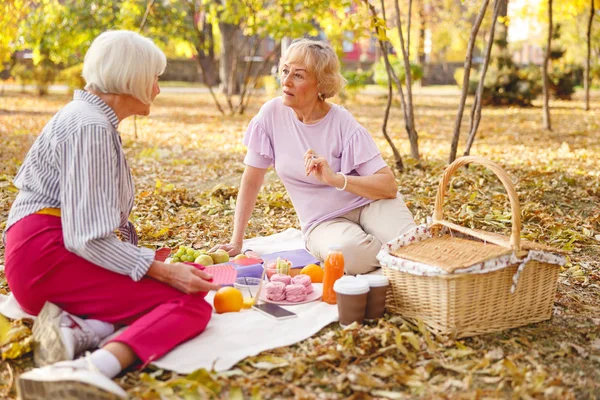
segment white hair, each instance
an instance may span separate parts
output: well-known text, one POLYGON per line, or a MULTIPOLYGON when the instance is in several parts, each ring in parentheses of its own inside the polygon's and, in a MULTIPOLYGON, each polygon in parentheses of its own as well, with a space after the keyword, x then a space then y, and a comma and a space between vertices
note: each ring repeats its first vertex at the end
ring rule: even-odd
POLYGON ((105 32, 96 37, 85 55, 82 75, 86 82, 85 89, 105 93, 130 95, 146 104, 152 103, 152 90, 156 77, 164 72, 166 65, 166 56, 151 40, 131 31, 119 30, 105 32))

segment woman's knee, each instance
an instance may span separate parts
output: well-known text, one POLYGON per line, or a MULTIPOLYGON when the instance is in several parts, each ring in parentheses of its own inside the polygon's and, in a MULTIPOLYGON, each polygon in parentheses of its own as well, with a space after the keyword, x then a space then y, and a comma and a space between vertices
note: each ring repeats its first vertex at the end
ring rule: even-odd
POLYGON ((380 264, 375 264, 367 262, 353 262, 345 265, 345 273, 348 275, 353 275, 366 274, 371 272, 378 268, 380 264))
POLYGON ((381 242, 376 238, 370 235, 366 240, 358 241, 345 241, 342 245, 342 253, 344 257, 345 270, 346 274, 354 275, 367 273, 372 271, 379 267, 379 263, 376 256, 381 247, 381 242))
POLYGON ((205 300, 206 293, 202 292, 198 292, 200 293, 196 293, 188 295, 187 296, 189 300, 186 302, 186 306, 194 310, 203 315, 210 315, 212 312, 212 306, 205 300))
POLYGON ((197 293, 189 295, 189 300, 186 304, 186 309, 193 313, 198 319, 205 322, 207 325, 212 315, 213 307, 205 300, 206 293, 197 293))

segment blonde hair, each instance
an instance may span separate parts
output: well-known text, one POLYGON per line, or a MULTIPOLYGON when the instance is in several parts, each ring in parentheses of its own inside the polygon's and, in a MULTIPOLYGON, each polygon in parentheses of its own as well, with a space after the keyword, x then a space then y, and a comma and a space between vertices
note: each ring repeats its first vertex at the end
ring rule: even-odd
POLYGON ((342 89, 346 82, 340 71, 340 63, 336 54, 331 46, 325 42, 303 38, 294 40, 282 56, 279 67, 280 74, 284 64, 300 64, 307 68, 308 72, 312 73, 316 77, 319 93, 321 100, 335 96, 342 89))
POLYGON ((150 104, 152 100, 152 90, 156 77, 164 72, 166 65, 166 56, 151 40, 131 31, 120 30, 105 32, 96 37, 85 55, 82 75, 86 82, 85 89, 105 93, 130 95, 146 104, 150 104))

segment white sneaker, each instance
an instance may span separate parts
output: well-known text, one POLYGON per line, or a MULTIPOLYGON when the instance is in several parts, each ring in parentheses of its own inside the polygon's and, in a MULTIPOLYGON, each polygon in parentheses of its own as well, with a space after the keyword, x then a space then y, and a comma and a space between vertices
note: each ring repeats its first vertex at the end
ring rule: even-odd
POLYGON ((44 367, 31 370, 20 375, 17 380, 17 395, 20 400, 49 400, 56 399, 73 400, 82 399, 105 400, 128 399, 127 393, 120 386, 97 370, 88 358, 86 363, 77 363, 73 361, 62 362, 44 367))
POLYGON ((32 329, 34 345, 34 361, 37 366, 43 366, 55 363, 59 361, 71 360, 88 350, 98 346, 100 339, 93 330, 89 328, 83 319, 72 315, 62 310, 57 306, 47 301, 35 321, 32 329))

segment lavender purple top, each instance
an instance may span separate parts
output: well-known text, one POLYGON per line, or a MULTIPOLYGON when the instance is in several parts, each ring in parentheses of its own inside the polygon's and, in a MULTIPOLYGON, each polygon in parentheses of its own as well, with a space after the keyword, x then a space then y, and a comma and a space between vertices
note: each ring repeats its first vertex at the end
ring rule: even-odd
POLYGON ((372 202, 370 199, 323 184, 312 175, 306 176, 304 166, 303 155, 309 148, 314 150, 317 154, 326 158, 333 171, 355 176, 364 176, 371 175, 387 166, 369 132, 344 108, 334 104, 325 117, 317 123, 308 125, 299 121, 292 109, 284 105, 280 96, 266 103, 252 120, 245 134, 243 142, 249 149, 243 163, 253 167, 265 169, 272 165, 286 188, 299 218, 302 232, 306 233, 311 226, 344 214, 352 210, 372 202))

